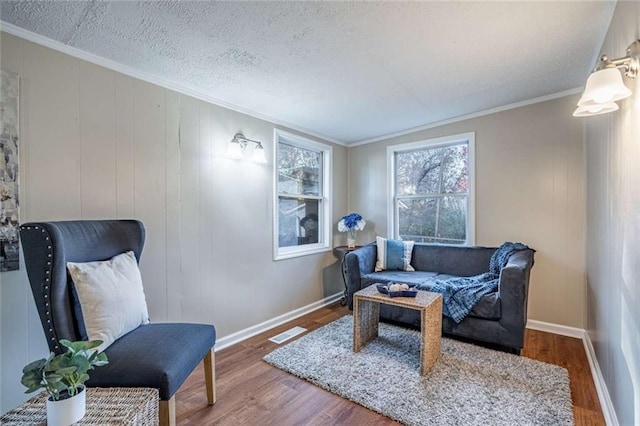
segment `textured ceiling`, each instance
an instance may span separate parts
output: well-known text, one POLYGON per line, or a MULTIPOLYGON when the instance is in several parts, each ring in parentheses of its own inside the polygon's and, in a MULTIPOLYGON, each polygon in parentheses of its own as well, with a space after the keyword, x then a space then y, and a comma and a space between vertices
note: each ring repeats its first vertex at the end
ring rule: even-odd
POLYGON ((1 20, 65 44, 173 82, 212 98, 345 143, 357 142, 472 113, 551 94, 582 86, 602 43, 615 3, 583 1, 579 2, 328 2, 96 1, 1 1, 1 20))

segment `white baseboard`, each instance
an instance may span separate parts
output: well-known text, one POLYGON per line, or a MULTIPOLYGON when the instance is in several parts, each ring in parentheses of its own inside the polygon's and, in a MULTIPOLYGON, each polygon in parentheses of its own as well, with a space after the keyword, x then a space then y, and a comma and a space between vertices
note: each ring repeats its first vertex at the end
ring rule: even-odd
POLYGON ((584 332, 583 342, 595 386, 606 423, 609 426, 620 426, 605 381, 598 363, 594 349, 588 333, 584 332))
POLYGON ((605 421, 608 426, 619 426, 616 414, 605 382, 603 377, 588 333, 583 329, 535 320, 528 320, 526 327, 530 329, 582 339, 594 383, 605 421))
POLYGON ((540 331, 571 337, 582 339, 585 334, 585 330, 583 329, 567 326, 557 324, 534 320, 529 319, 525 327, 530 329, 540 331))
POLYGON ((340 292, 313 303, 294 310, 258 324, 223 337, 217 340, 215 346, 216 351, 220 350, 242 341, 292 320, 329 305, 339 300, 343 296, 343 292, 340 292))

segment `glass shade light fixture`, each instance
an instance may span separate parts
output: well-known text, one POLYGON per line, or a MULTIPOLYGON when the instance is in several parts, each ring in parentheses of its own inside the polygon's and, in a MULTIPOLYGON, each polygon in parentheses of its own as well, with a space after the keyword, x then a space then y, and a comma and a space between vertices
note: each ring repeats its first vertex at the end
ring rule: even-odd
POLYGON ((267 162, 264 148, 259 141, 248 139, 241 132, 237 132, 229 143, 227 149, 227 156, 230 158, 239 159, 243 159, 258 163, 265 163, 267 162))
POLYGON ((573 114, 574 117, 583 117, 602 114, 613 112, 619 109, 619 107, 614 101, 602 104, 592 104, 583 106, 579 106, 573 114))
POLYGON ((631 96, 632 92, 625 86, 618 68, 623 68, 627 77, 634 78, 637 76, 640 65, 640 40, 637 40, 630 44, 626 51, 627 55, 621 58, 615 59, 609 59, 606 55, 602 55, 599 60, 598 64, 593 73, 589 76, 583 93, 577 105, 579 107, 574 111, 573 116, 578 117, 597 115, 612 112, 619 109, 618 105, 614 102, 625 98, 631 96))

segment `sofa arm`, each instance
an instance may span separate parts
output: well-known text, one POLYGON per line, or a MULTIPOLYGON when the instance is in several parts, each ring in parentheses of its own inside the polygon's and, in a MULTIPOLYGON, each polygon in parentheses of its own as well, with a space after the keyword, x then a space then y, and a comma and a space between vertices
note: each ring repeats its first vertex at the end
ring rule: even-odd
POLYGON ((534 262, 533 258, 534 250, 529 249, 516 252, 509 259, 506 266, 502 269, 500 274, 498 291, 501 302, 502 313, 500 322, 507 330, 513 340, 510 344, 513 347, 523 347, 524 339, 524 329, 526 325, 527 317, 527 308, 528 292, 530 272, 534 262))
POLYGON ((362 275, 374 272, 374 269, 377 256, 377 246, 373 243, 360 248, 347 254, 345 258, 346 268, 347 304, 348 302, 349 309, 352 309, 353 303, 353 294, 361 289, 362 289, 361 280, 362 275))

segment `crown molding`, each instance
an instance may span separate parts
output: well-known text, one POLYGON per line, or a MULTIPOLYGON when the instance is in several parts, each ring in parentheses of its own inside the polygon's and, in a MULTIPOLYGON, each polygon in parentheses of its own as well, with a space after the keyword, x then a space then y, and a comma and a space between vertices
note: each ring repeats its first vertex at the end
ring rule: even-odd
POLYGON ((280 126, 326 141, 346 147, 346 143, 285 121, 279 120, 271 116, 254 111, 213 97, 192 86, 174 81, 143 71, 134 68, 79 49, 19 27, 10 23, 0 20, 0 30, 7 33, 68 55, 103 67, 111 70, 197 99, 280 126))
POLYGON ((526 106, 581 93, 583 88, 574 88, 571 89, 539 97, 481 111, 423 125, 385 135, 347 144, 348 147, 353 147, 378 142, 397 137, 458 122, 492 114, 526 106))

